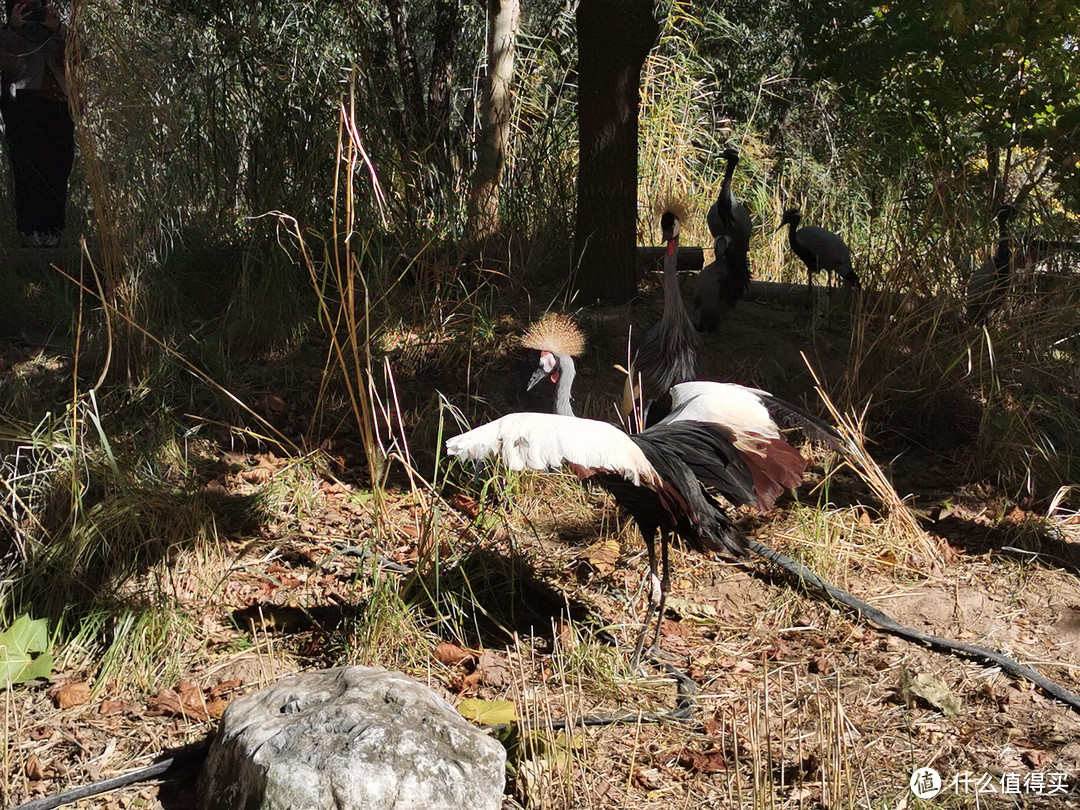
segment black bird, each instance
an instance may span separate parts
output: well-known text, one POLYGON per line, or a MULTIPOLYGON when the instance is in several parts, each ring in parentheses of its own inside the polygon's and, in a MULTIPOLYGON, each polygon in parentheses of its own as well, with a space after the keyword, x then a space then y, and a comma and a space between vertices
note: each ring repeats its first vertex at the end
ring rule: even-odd
POLYGON ((749 250, 752 227, 749 211, 745 205, 736 198, 732 190, 732 181, 735 169, 739 162, 738 150, 729 146, 722 154, 727 163, 724 177, 717 201, 712 205, 707 214, 707 222, 712 238, 716 240, 723 238, 728 239, 725 250, 746 254, 749 250))
POLYGON ((799 227, 802 217, 798 208, 793 207, 785 210, 778 230, 785 225, 789 225, 789 241, 791 249, 806 266, 808 273, 808 291, 813 287, 813 274, 819 271, 826 271, 830 290, 833 283, 832 275, 835 271, 851 288, 858 289, 860 284, 851 262, 850 250, 842 238, 829 230, 814 226, 799 227))
POLYGON ((981 266, 974 271, 969 280, 966 293, 968 318, 974 323, 979 323, 1000 304, 1009 285, 1011 266, 1011 253, 1009 225, 1018 215, 1017 208, 1007 204, 1000 207, 995 215, 998 225, 999 234, 995 252, 981 266))
POLYGON ((722 155, 728 160, 718 199, 708 211, 707 222, 714 244, 714 261, 701 270, 696 280, 693 298, 694 324, 699 331, 714 331, 722 319, 746 293, 750 284, 749 249, 752 226, 748 209, 732 192, 732 178, 740 157, 736 148, 728 147, 722 155))

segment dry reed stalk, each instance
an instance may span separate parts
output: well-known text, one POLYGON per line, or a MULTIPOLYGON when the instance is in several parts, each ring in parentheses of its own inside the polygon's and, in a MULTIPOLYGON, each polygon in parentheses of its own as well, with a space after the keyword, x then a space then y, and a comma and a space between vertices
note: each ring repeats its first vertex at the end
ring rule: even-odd
POLYGON ((924 564, 939 566, 941 562, 940 552, 936 544, 922 529, 915 514, 900 497, 866 447, 864 430, 865 410, 862 416, 842 414, 825 391, 816 372, 803 354, 803 358, 815 382, 815 388, 825 405, 835 426, 843 441, 845 461, 856 472, 879 499, 886 514, 886 520, 892 530, 913 550, 923 557, 924 564))

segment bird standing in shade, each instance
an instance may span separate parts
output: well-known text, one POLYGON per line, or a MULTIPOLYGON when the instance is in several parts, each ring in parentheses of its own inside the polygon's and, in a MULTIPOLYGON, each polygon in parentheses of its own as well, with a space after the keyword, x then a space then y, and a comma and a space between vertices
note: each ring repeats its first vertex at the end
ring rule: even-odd
POLYGON ((549 311, 531 325, 521 340, 522 347, 539 352, 539 358, 526 388, 532 390, 541 380, 546 378, 556 385, 556 395, 555 412, 563 415, 574 416, 572 404, 572 388, 576 373, 575 358, 584 353, 585 343, 584 336, 577 324, 570 317, 549 311))
POLYGON ((789 225, 789 243, 792 250, 807 267, 808 275, 808 291, 812 290, 814 273, 823 271, 827 274, 829 289, 833 284, 833 273, 839 276, 852 288, 859 289, 860 283, 852 265, 850 251, 843 239, 831 231, 815 226, 800 226, 802 216, 798 208, 791 207, 784 211, 779 229, 785 225, 789 225))
POLYGON ((721 320, 745 294, 750 284, 749 249, 752 226, 748 209, 732 192, 732 178, 739 161, 739 152, 730 146, 722 153, 728 162, 718 198, 707 214, 707 223, 714 242, 714 261, 700 271, 696 280, 693 298, 694 324, 699 331, 714 331, 721 320))
POLYGON ((688 315, 682 299, 677 267, 681 218, 686 214, 672 206, 661 215, 661 228, 666 247, 663 263, 664 304, 661 319, 650 328, 638 345, 632 359, 623 397, 623 417, 636 428, 643 405, 669 389, 675 383, 694 378, 696 371, 696 353, 700 344, 700 339, 688 315))
POLYGON ((966 294, 968 319, 975 323, 979 323, 995 308, 1000 304, 1008 287, 1011 267, 1011 254, 1009 225, 1016 217, 1018 213, 1017 209, 1010 205, 1002 205, 995 214, 998 225, 998 239, 995 251, 980 267, 976 269, 969 280, 966 294))

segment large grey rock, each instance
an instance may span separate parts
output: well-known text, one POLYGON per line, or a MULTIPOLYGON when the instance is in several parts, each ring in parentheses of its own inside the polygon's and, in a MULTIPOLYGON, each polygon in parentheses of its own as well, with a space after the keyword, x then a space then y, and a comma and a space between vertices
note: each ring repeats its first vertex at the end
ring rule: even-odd
POLYGON ((452 707, 425 686, 396 671, 358 666, 298 674, 233 702, 226 711, 199 780, 196 805, 202 810, 302 810, 326 808, 336 810, 452 810, 496 810, 501 806, 505 777, 505 749, 496 741, 465 721, 452 707))

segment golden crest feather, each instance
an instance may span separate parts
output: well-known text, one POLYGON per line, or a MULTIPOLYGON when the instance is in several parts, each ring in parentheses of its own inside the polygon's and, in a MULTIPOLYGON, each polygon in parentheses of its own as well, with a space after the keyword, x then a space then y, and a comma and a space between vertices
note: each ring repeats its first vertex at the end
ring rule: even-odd
POLYGON ((568 316, 553 312, 548 312, 531 325, 521 340, 521 345, 526 348, 550 352, 557 355, 581 356, 586 346, 584 335, 574 320, 568 316))
POLYGON ((669 211, 676 216, 685 227, 689 220, 691 213, 686 200, 672 191, 657 196, 653 201, 651 208, 653 222, 658 222, 663 214, 669 211))

